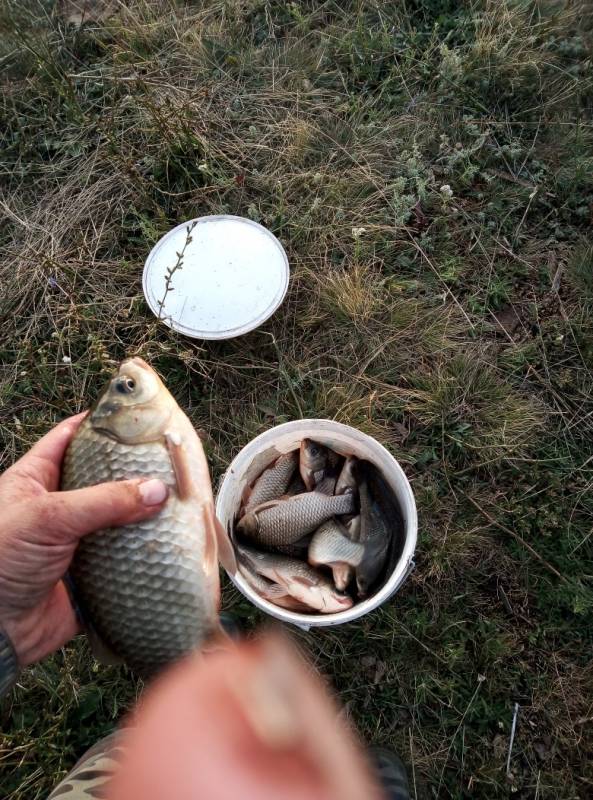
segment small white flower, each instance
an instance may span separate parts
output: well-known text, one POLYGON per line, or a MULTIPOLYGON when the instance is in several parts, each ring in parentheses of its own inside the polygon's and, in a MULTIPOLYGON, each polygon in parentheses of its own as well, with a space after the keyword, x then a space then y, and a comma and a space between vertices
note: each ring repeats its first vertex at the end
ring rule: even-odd
POLYGON ((440 187, 440 191, 443 196, 448 198, 452 198, 453 196, 453 191, 450 186, 451 185, 445 184, 440 187))
POLYGON ((62 363, 67 364, 71 364, 72 359, 71 358, 71 357, 65 355, 65 356, 62 357, 62 363))
POLYGON ((362 227, 353 227, 351 230, 352 235, 355 240, 359 239, 362 235, 366 233, 366 228, 362 227))
POLYGON ((27 371, 25 370, 23 370, 18 374, 22 377, 26 376, 27 375, 27 371))

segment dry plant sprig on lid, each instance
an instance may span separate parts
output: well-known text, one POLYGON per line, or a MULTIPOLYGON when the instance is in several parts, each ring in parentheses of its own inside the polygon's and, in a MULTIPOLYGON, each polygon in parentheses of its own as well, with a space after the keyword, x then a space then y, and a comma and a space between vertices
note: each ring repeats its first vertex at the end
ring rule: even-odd
POLYGON ((192 234, 193 230, 197 224, 197 221, 193 221, 186 226, 186 238, 183 247, 180 252, 176 252, 177 260, 173 266, 167 268, 164 276, 165 280, 165 289, 163 297, 158 303, 158 318, 163 320, 163 310, 166 299, 169 293, 174 290, 172 283, 172 278, 175 273, 183 268, 183 261, 186 249, 193 240, 192 234))

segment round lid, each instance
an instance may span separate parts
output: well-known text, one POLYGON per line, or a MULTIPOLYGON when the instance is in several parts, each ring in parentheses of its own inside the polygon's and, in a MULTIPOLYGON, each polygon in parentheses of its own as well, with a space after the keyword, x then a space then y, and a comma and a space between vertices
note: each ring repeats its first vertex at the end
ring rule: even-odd
POLYGON ((282 302, 288 288, 289 268, 286 253, 277 238, 262 226, 248 219, 229 215, 201 217, 178 225, 159 240, 146 259, 143 275, 143 292, 153 313, 172 329, 193 337, 205 339, 226 339, 251 331, 270 317, 282 302))

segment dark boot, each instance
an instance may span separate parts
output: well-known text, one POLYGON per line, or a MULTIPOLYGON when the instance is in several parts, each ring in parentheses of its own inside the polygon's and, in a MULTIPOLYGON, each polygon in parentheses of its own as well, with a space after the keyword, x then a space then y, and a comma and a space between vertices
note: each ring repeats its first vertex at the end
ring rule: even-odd
POLYGON ((376 769, 380 784, 384 790, 388 800, 411 800, 409 789, 407 774, 404 764, 396 753, 386 748, 380 747, 370 747, 368 751, 372 762, 376 769))
POLYGON ((221 626, 227 635, 232 639, 237 641, 241 639, 245 633, 245 629, 239 617, 229 612, 222 612, 219 616, 221 626))

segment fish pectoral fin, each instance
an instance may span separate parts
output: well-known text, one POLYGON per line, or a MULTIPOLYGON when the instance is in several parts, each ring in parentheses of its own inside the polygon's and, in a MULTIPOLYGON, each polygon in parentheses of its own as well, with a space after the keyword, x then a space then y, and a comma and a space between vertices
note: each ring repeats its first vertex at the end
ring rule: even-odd
POLYGON ((217 539, 219 561, 230 575, 236 575, 238 568, 235 552, 233 546, 227 533, 218 519, 214 514, 214 522, 217 539))
POLYGON ((266 587, 265 594, 265 599, 278 599, 282 597, 289 596, 289 593, 286 588, 281 585, 277 583, 273 583, 268 587, 266 587))
POLYGON ((274 508, 278 506, 282 502, 286 502, 284 497, 273 500, 267 501, 257 506, 252 510, 255 514, 265 510, 274 508))
POLYGON ((313 579, 309 578, 305 576, 295 576, 290 579, 294 582, 298 583, 307 587, 312 587, 317 585, 317 581, 313 579))
POLYGON ((98 634, 93 625, 85 622, 85 630, 94 658, 100 663, 106 666, 123 664, 124 660, 113 651, 98 634))
POLYGON ((218 561, 232 575, 236 574, 238 568, 235 553, 229 538, 220 522, 216 517, 212 505, 208 504, 202 511, 204 520, 205 538, 205 543, 203 567, 208 575, 218 568, 218 561))
POLYGON ((177 487, 177 493, 180 500, 186 500, 195 494, 195 490, 190 468, 188 463, 186 451, 179 434, 175 431, 166 431, 165 438, 175 475, 177 487))
POLYGON ((200 648, 200 652, 206 654, 213 654, 221 651, 225 652, 234 647, 235 643, 233 639, 224 629, 220 623, 219 623, 212 632, 205 640, 200 648))

